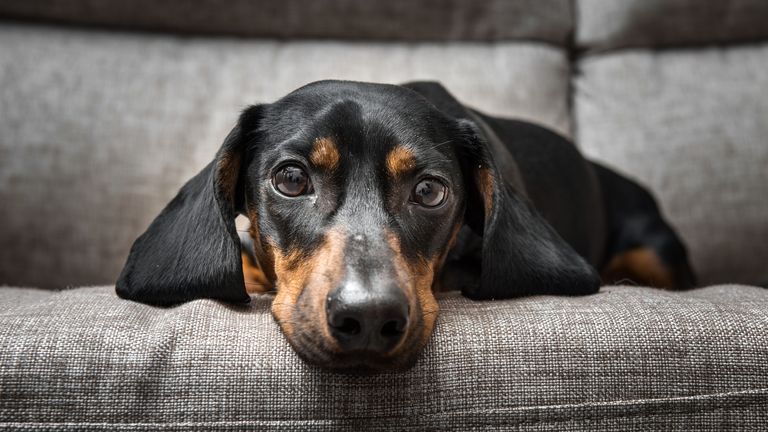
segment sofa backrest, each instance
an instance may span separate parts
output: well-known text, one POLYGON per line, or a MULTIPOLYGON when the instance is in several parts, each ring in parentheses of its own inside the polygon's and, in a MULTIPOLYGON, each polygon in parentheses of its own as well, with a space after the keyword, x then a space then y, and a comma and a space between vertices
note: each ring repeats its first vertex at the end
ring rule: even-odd
POLYGON ((573 110, 576 140, 587 155, 626 173, 650 187, 657 195, 665 213, 685 239, 702 283, 735 282, 768 283, 768 186, 768 21, 768 2, 757 0, 700 1, 692 0, 639 0, 616 2, 580 0, 576 2, 577 28, 574 43, 582 53, 574 63, 573 110))
POLYGON ((300 2, 293 0, 258 2, 201 2, 191 11, 180 1, 110 2, 110 7, 87 1, 11 0, 0 3, 0 18, 26 20, 0 23, 0 245, 0 284, 52 287, 113 283, 134 240, 183 184, 210 160, 242 108, 253 103, 271 101, 306 82, 327 78, 391 82, 419 79, 440 80, 463 101, 489 113, 535 121, 573 138, 586 154, 629 175, 652 188, 667 215, 686 240, 702 282, 768 282, 768 230, 768 121, 768 27, 768 7, 763 0, 735 0, 706 4, 693 0, 604 2, 596 0, 564 1, 489 1, 300 2), (210 34, 267 37, 252 39, 201 36, 210 34), (35 24, 30 21, 68 24, 70 28, 35 24), (104 27, 135 30, 130 32, 105 31, 104 27), (382 42, 387 38, 409 39, 401 42, 382 42), (175 34, 135 32, 148 29, 175 34), (276 38, 334 38, 338 40, 276 38))
POLYGON ((407 41, 486 41, 531 40, 560 45, 566 44, 573 30, 573 6, 570 1, 556 0, 420 0, 361 1, 357 0, 198 0, 193 3, 183 0, 142 0, 99 2, 88 0, 4 0, 0 5, 0 17, 37 20, 88 26, 194 34, 238 36, 283 39, 329 39, 407 41))
POLYGON ((0 284, 54 287, 115 283, 132 243, 184 183, 210 161, 242 109, 252 103, 271 102, 309 81, 332 78, 399 83, 414 79, 442 81, 463 100, 491 113, 537 121, 566 134, 571 130, 567 104, 568 62, 562 50, 547 45, 507 42, 488 44, 466 43, 365 43, 331 41, 278 41, 171 37, 167 35, 120 33, 9 24, 0 27, 0 203, 0 284))

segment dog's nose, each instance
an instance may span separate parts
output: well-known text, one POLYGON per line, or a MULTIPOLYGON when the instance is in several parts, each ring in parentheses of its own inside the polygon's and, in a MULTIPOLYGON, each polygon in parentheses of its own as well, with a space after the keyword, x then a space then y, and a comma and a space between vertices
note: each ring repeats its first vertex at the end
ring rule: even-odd
POLYGON ((344 284, 332 292, 327 299, 326 309, 327 319, 331 333, 343 351, 367 351, 379 354, 387 353, 401 340, 407 328, 409 308, 407 298, 400 288, 394 285, 387 285, 383 287, 367 288, 354 282, 344 284))

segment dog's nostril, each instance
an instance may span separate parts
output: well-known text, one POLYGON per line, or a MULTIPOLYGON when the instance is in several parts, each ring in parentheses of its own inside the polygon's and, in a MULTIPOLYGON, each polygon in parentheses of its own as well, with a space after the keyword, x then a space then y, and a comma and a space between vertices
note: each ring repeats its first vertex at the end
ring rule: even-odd
POLYGON ((385 354, 391 351, 405 336, 408 325, 408 316, 409 304, 404 292, 394 285, 375 286, 369 287, 350 282, 341 286, 329 295, 326 301, 326 318, 330 333, 341 351, 352 354, 359 353, 385 354))
POLYGON ((400 336, 403 332, 403 327, 401 323, 397 321, 392 320, 385 323, 380 330, 381 336, 388 338, 396 337, 400 336))
POLYGON ((356 320, 352 318, 344 318, 340 326, 334 326, 335 329, 340 332, 349 335, 356 335, 360 333, 361 327, 360 323, 356 320))

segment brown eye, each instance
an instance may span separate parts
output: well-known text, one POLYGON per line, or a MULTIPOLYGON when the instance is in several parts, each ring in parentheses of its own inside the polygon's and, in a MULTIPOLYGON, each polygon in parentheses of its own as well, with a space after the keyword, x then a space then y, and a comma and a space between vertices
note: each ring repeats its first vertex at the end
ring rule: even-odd
POLYGON ((282 166, 273 176, 273 184, 277 191, 286 196, 291 197, 295 197, 312 192, 312 186, 309 177, 303 168, 294 164, 290 164, 282 166))
POLYGON ((441 181, 434 178, 425 178, 418 182, 412 192, 411 201, 423 206, 431 208, 436 207, 443 203, 447 194, 447 188, 441 181))

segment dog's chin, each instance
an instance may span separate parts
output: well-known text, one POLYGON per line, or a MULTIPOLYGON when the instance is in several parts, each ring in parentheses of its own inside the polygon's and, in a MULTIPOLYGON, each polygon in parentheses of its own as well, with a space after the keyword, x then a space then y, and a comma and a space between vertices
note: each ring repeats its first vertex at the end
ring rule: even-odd
POLYGON ((382 355, 374 352, 364 351, 339 352, 326 346, 316 340, 310 342, 306 340, 289 340, 289 343, 301 359, 310 365, 342 373, 357 375, 366 375, 392 371, 404 371, 411 368, 415 364, 422 347, 404 345, 398 348, 395 352, 382 355))
POLYGON ((314 366, 346 374, 361 375, 367 375, 380 373, 390 371, 404 371, 411 368, 415 363, 418 356, 418 351, 404 355, 401 352, 396 355, 389 355, 385 356, 364 351, 339 354, 335 353, 319 358, 296 349, 297 354, 306 362, 314 366))

